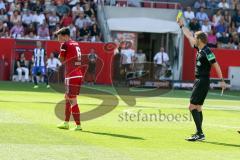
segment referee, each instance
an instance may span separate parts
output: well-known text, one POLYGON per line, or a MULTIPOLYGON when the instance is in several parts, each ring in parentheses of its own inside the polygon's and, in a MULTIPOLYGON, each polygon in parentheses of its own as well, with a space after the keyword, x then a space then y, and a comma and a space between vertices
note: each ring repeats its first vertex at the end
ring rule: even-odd
POLYGON ((184 24, 183 19, 180 19, 177 21, 184 34, 188 39, 192 46, 198 50, 197 54, 195 70, 195 78, 196 78, 192 92, 190 102, 189 109, 193 117, 196 126, 197 132, 190 137, 185 140, 190 141, 200 141, 205 140, 205 136, 202 130, 202 120, 203 122, 202 106, 207 95, 209 89, 210 81, 210 75, 211 67, 215 68, 219 78, 221 79, 221 83, 220 83, 223 90, 226 88, 226 84, 224 81, 220 67, 216 60, 214 53, 213 53, 207 45, 207 36, 204 32, 200 31, 196 32, 194 35, 190 32, 188 28, 184 27, 184 24))

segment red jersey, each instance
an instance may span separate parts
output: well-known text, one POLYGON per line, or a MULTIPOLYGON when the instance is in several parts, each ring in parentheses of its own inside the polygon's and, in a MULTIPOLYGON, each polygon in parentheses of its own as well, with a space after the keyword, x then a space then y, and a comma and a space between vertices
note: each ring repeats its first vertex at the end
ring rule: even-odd
POLYGON ((64 60, 65 70, 65 77, 69 77, 82 76, 81 67, 80 69, 81 63, 81 51, 80 47, 78 43, 72 40, 69 40, 61 45, 61 51, 59 57, 64 60))

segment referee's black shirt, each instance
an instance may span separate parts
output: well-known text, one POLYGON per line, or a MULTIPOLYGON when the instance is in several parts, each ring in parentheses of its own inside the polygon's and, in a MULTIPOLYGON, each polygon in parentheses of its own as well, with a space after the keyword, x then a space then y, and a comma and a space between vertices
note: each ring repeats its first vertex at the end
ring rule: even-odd
POLYGON ((193 47, 196 48, 198 51, 196 60, 195 73, 195 77, 198 78, 208 78, 210 77, 211 65, 215 63, 216 61, 215 55, 214 54, 206 44, 201 50, 199 49, 195 46, 193 47))

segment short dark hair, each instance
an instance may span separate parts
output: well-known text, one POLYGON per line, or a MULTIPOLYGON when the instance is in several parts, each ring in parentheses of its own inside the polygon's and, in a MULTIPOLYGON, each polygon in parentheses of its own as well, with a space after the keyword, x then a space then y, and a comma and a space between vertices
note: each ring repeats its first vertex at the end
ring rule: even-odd
POLYGON ((70 36, 70 32, 69 28, 65 27, 62 28, 55 32, 56 35, 66 35, 70 36))
POLYGON ((199 31, 195 33, 197 39, 199 39, 205 44, 207 44, 208 43, 208 39, 206 34, 204 32, 200 31, 199 31))

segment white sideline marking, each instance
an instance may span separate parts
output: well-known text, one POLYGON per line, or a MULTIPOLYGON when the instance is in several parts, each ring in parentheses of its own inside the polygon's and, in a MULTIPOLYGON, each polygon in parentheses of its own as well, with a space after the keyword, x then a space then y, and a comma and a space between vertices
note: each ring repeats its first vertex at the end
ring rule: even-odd
POLYGON ((33 123, 28 121, 19 115, 16 114, 12 112, 2 111, 1 109, 0 116, 0 123, 7 123, 22 124, 33 124, 33 123))
MULTIPOLYGON (((203 108, 211 110, 227 111, 240 111, 240 106, 218 106, 204 105, 203 108)), ((137 106, 135 107, 133 107, 128 109, 124 109, 123 111, 128 112, 129 112, 129 113, 134 111, 135 110, 147 110, 152 109, 150 110, 159 109, 182 109, 186 108, 187 110, 187 107, 183 106, 185 107, 176 107, 172 108, 170 105, 170 107, 163 107, 165 106, 159 107, 153 107, 155 108, 148 106, 144 107, 144 108, 139 106, 139 107, 137 106)), ((168 105, 170 104, 171 106, 171 104, 172 103, 168 103, 168 105)), ((174 105, 176 104, 172 104, 173 105, 174 105)))
MULTIPOLYGON (((223 97, 228 97, 231 98, 229 97, 234 98, 240 98, 240 96, 236 96, 232 95, 223 94, 222 98, 223 97)), ((207 94, 211 95, 218 96, 221 98, 221 94, 220 91, 218 95, 218 93, 214 93, 210 92, 207 94)), ((193 92, 189 91, 185 91, 185 93, 189 93, 188 94, 193 92)))
POLYGON ((240 127, 240 126, 231 126, 223 125, 219 125, 207 123, 206 123, 202 125, 209 126, 217 127, 224 128, 235 129, 239 129, 240 127))
POLYGON ((41 144, 0 144, 0 148, 1 160, 55 160, 68 160, 70 154, 71 158, 69 159, 78 160, 110 160, 114 159, 119 160, 130 160, 130 159, 127 155, 122 152, 118 152, 114 150, 104 147, 100 147, 92 145, 87 144, 71 145, 61 145, 41 144))

